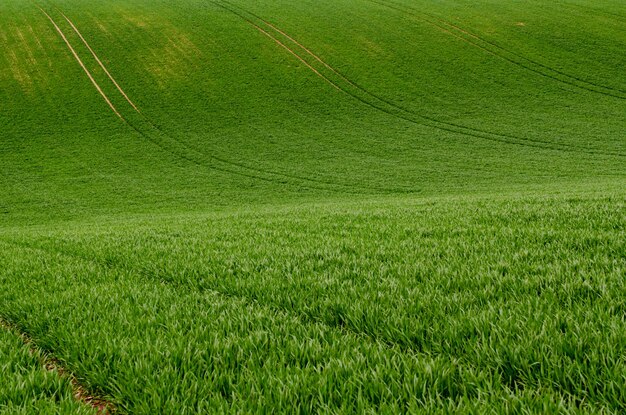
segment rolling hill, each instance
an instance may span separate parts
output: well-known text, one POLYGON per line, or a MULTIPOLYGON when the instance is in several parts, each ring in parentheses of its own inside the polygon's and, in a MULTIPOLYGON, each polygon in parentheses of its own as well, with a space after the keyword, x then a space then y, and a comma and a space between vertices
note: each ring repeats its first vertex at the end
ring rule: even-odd
POLYGON ((3 326, 0 410, 74 413, 104 406, 121 413, 289 412, 509 412, 618 413, 626 410, 625 381, 626 207, 626 5, 616 0, 503 1, 425 0, 254 1, 236 0, 31 1, 7 0, 0 4, 0 316, 3 326), (63 376, 56 380, 36 362, 53 360, 63 376))

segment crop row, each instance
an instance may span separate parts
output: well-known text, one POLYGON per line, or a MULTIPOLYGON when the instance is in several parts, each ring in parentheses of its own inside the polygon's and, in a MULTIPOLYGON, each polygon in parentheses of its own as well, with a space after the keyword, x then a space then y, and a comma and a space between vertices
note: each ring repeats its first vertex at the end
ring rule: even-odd
POLYGON ((623 410, 624 338, 624 205, 621 199, 546 200, 411 206, 298 209, 286 212, 164 220, 132 226, 104 225, 91 231, 70 230, 12 236, 4 255, 3 308, 0 313, 19 325, 96 389, 128 411, 141 413, 163 408, 197 410, 258 410, 269 405, 281 409, 355 411, 444 407, 470 410, 474 407, 524 404, 533 407, 623 410))

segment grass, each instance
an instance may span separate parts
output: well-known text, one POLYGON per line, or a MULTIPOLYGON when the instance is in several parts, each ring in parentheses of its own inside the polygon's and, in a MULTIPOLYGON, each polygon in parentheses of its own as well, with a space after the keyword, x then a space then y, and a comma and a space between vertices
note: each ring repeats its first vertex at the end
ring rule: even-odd
POLYGON ((72 383, 40 367, 41 356, 51 356, 89 393, 111 402, 118 413, 238 413, 242 412, 337 413, 620 413, 625 411, 626 187, 626 76, 623 71, 626 40, 620 22, 626 11, 619 1, 564 0, 548 5, 538 1, 437 2, 394 0, 286 1, 113 0, 105 3, 61 0, 34 3, 12 0, 0 4, 0 318, 33 341, 26 347, 14 332, 0 330, 0 412, 87 413, 93 408, 72 399, 72 383))
POLYGON ((44 413, 71 414, 87 414, 94 413, 73 398, 72 386, 67 378, 59 377, 57 373, 47 371, 43 366, 44 356, 30 349, 19 336, 2 326, 3 330, 0 334, 0 385, 0 413, 21 414, 44 413))
MULTIPOLYGON (((623 181, 624 139, 624 100, 571 85, 526 69, 503 58, 527 53, 518 47, 528 39, 519 39, 504 52, 480 40, 476 45, 410 15, 377 3, 349 1, 291 6, 276 2, 257 5, 185 1, 180 6, 165 2, 115 2, 87 7, 73 1, 43 3, 96 80, 130 125, 119 121, 95 89, 47 18, 36 7, 12 1, 3 6, 4 35, 32 81, 30 90, 5 71, 2 162, 6 191, 0 204, 12 222, 72 218, 127 212, 143 213, 240 206, 350 197, 355 193, 370 196, 399 193, 427 195, 510 191, 540 184, 585 183, 598 186, 623 181), (143 115, 137 114, 114 86, 57 7, 69 17, 143 115), (283 35, 267 27, 255 15, 268 21, 346 77, 341 78, 283 35), (275 41, 281 42, 344 91, 339 91, 275 41), (333 16, 353 16, 338 26, 333 16), (269 38, 251 24, 256 24, 276 39, 269 38), (37 64, 29 66, 27 48, 37 64)), ((624 44, 622 33, 614 29, 610 40, 587 32, 600 46, 575 42, 579 56, 624 44)), ((595 73, 611 72, 611 82, 624 83, 618 61, 597 58, 595 73)), ((530 17, 543 10, 541 4, 514 8, 530 17)), ((535 35, 549 38, 552 28, 533 25, 535 35)), ((496 7, 485 2, 484 13, 501 13, 496 7)), ((497 32, 518 30, 502 23, 497 32)), ((580 36, 573 26, 564 36, 580 36)), ((1 64, 11 59, 11 54, 3 54, 1 64)), ((560 69, 576 74, 577 67, 560 69)))
POLYGON ((270 404, 275 410, 353 412, 451 409, 465 412, 522 408, 537 411, 623 411, 623 318, 626 260, 623 199, 602 198, 540 199, 531 200, 449 201, 433 203, 395 202, 338 208, 334 206, 232 215, 196 215, 117 223, 79 224, 54 230, 18 232, 5 240, 8 251, 2 259, 6 277, 1 313, 16 322, 46 350, 52 350, 72 370, 128 413, 234 411, 258 411, 270 404))

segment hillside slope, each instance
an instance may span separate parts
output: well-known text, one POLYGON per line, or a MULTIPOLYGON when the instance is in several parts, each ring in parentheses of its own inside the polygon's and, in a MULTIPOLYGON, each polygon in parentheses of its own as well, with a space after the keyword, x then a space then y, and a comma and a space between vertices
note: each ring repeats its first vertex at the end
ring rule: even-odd
POLYGON ((412 193, 427 194, 504 191, 548 185, 556 187, 624 180, 626 114, 625 35, 619 15, 624 6, 609 2, 586 9, 569 2, 558 5, 486 2, 474 7, 455 1, 436 6, 404 1, 270 2, 185 1, 178 2, 114 1, 105 4, 65 1, 34 3, 19 1, 2 2, 0 63, 2 147, 0 154, 3 192, 0 202, 5 218, 23 214, 71 217, 112 212, 193 209, 237 204, 326 197, 412 193))
POLYGON ((94 413, 103 408, 119 414, 192 413, 626 413, 626 325, 626 7, 621 0, 509 0, 302 0, 108 0, 3 0, 0 9, 0 412, 94 413))

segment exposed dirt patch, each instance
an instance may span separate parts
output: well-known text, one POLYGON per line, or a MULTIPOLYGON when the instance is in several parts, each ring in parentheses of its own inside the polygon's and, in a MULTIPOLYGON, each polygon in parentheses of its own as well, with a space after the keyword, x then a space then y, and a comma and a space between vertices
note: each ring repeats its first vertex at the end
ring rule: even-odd
POLYGON ((57 376, 69 379, 72 385, 72 389, 74 398, 79 401, 94 408, 100 415, 113 414, 116 410, 112 403, 91 393, 84 387, 80 384, 74 375, 63 367, 59 360, 39 349, 31 337, 27 334, 20 331, 14 326, 1 319, 0 320, 0 329, 8 331, 21 338, 23 342, 29 349, 31 355, 38 357, 43 367, 48 371, 56 374, 57 376))

